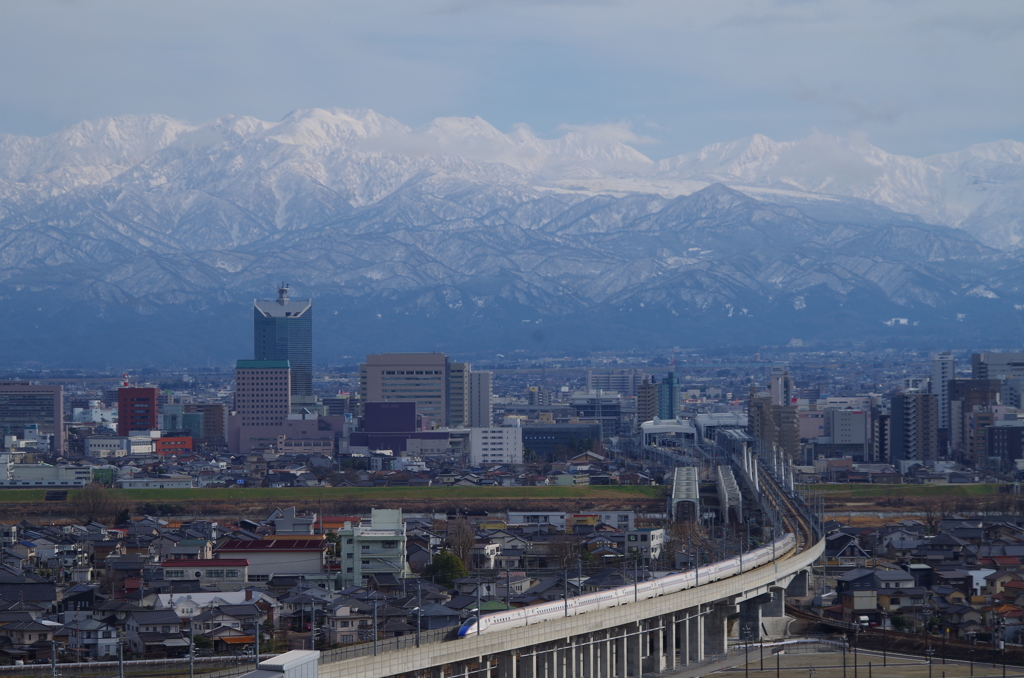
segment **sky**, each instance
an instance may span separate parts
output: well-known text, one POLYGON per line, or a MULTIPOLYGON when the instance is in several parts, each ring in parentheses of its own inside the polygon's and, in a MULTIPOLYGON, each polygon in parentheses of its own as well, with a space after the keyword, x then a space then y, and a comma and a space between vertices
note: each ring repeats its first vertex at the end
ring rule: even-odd
POLYGON ((1024 3, 1017 0, 962 1, 702 0, 290 0, 176 0, 169 2, 46 0, 4 0, 0 14, 0 133, 44 135, 81 120, 128 114, 162 113, 197 125, 231 113, 275 121, 297 108, 370 108, 415 127, 439 116, 480 116, 505 132, 523 123, 542 136, 556 137, 569 125, 627 125, 639 150, 655 160, 759 133, 781 141, 802 138, 816 131, 846 136, 857 131, 884 150, 918 157, 1000 139, 1024 140, 1024 3))

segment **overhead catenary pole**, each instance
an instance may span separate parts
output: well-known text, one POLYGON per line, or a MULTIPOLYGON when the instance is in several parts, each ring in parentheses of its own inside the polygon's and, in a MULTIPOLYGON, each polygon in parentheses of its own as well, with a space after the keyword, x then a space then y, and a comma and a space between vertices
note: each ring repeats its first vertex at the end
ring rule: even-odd
POLYGON ((375 598, 374 602, 373 613, 373 655, 377 657, 378 649, 378 642, 377 619, 377 614, 378 602, 375 598))
POLYGON ((568 615, 568 590, 567 575, 567 571, 565 568, 563 571, 563 589, 564 611, 564 616, 567 617, 568 615))
POLYGON ((255 639, 254 643, 255 655, 255 668, 258 669, 260 662, 260 633, 261 633, 259 613, 257 613, 255 621, 255 639))

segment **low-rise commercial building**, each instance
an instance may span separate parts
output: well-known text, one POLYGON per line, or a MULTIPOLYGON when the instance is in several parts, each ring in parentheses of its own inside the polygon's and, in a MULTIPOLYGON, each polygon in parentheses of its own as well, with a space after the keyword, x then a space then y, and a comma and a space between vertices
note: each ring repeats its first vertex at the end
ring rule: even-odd
POLYGON ((202 587, 215 587, 221 590, 239 590, 245 586, 248 581, 249 560, 242 558, 237 559, 226 558, 222 559, 175 559, 165 560, 161 565, 165 581, 199 581, 202 587))
POLYGON ((177 475, 164 475, 160 475, 154 476, 123 478, 116 481, 115 485, 122 489, 190 489, 194 487, 194 480, 191 476, 177 475))
POLYGON ((87 466, 59 465, 55 466, 44 464, 9 464, 6 476, 0 475, 0 487, 62 487, 67 488, 84 487, 92 482, 92 470, 87 466))
POLYGON ((133 456, 148 456, 154 454, 154 439, 147 435, 134 435, 130 436, 90 436, 85 439, 85 453, 86 457, 100 458, 133 456))
POLYGON ((400 579, 410 572, 405 559, 406 543, 405 526, 400 509, 372 509, 370 523, 355 525, 348 523, 337 532, 341 549, 341 557, 339 578, 342 586, 361 585, 372 575, 388 574, 400 579))
POLYGON ((215 559, 245 559, 249 561, 248 578, 249 582, 267 582, 274 574, 320 574, 325 572, 327 546, 328 542, 321 536, 314 537, 253 540, 229 540, 216 549, 215 559))

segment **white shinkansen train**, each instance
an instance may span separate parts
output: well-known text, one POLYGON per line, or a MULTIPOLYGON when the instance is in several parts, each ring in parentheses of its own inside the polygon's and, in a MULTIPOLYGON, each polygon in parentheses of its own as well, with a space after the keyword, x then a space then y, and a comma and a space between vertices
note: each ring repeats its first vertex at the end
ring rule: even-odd
POLYGON ((788 532, 774 543, 746 553, 742 556, 713 563, 697 569, 646 581, 631 585, 570 598, 568 602, 561 600, 469 618, 458 630, 458 637, 501 631, 560 618, 577 615, 673 593, 696 586, 730 577, 753 569, 771 562, 774 554, 776 558, 784 555, 796 547, 796 537, 788 532))

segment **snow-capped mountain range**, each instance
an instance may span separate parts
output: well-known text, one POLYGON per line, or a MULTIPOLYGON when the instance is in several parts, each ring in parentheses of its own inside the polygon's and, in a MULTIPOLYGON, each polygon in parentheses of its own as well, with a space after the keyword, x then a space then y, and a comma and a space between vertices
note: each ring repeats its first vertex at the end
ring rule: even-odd
POLYGON ((639 141, 623 127, 566 128, 556 139, 542 139, 523 126, 504 134, 480 118, 442 118, 415 130, 374 111, 311 110, 293 112, 277 123, 231 116, 197 127, 162 116, 131 116, 83 122, 41 139, 0 134, 0 299, 23 320, 0 331, 16 359, 46 360, 47 349, 64 359, 89 361, 106 348, 130 352, 138 343, 108 329, 126 323, 152 335, 167 359, 245 357, 249 299, 271 294, 278 279, 317 299, 315 308, 328 336, 317 335, 322 359, 375 348, 414 348, 408 330, 434 348, 522 342, 538 348, 727 342, 756 344, 850 339, 850 322, 863 326, 864 341, 970 335, 984 318, 992 341, 1011 340, 1019 328, 1024 299, 1017 254, 1024 241, 1024 144, 1006 140, 921 159, 888 154, 863 140, 816 135, 788 143, 757 136, 654 162, 629 144, 639 141), (71 321, 83 337, 73 348, 50 334, 56 324, 71 321), (210 350, 183 339, 198 332, 209 338, 210 350))

